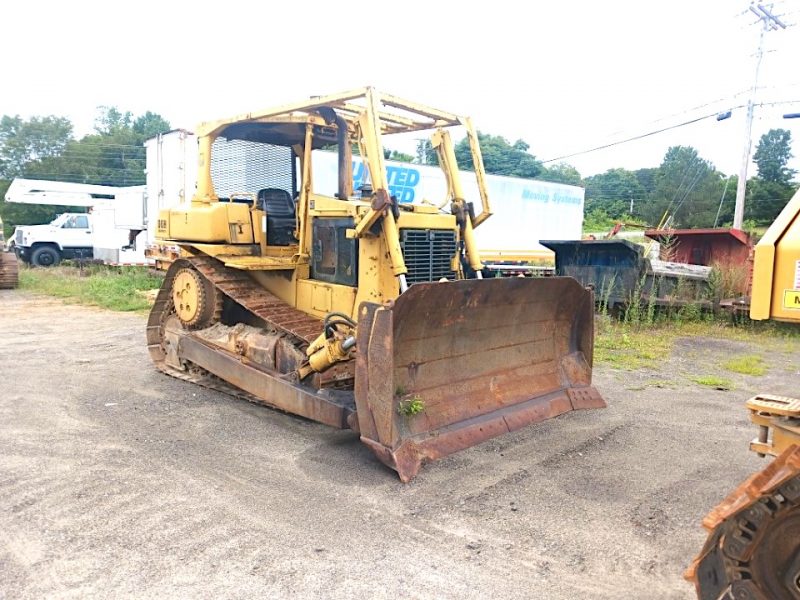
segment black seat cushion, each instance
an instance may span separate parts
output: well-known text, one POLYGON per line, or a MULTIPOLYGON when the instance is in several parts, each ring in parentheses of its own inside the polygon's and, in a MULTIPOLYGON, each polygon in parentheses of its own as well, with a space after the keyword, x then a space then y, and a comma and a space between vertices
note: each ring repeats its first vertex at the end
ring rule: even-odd
POLYGON ((275 246, 287 246, 296 242, 294 235, 296 224, 296 208, 289 192, 285 190, 276 188, 266 188, 258 191, 257 200, 258 207, 266 213, 267 223, 267 244, 275 246))
POLYGON ((258 192, 257 200, 258 206, 268 214, 286 217, 295 217, 295 205, 289 192, 285 190, 277 188, 265 188, 258 192))

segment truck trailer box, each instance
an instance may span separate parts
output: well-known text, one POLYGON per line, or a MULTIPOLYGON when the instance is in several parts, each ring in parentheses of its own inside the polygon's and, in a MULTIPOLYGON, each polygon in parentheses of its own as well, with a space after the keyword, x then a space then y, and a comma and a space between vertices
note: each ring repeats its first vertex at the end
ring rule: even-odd
MULTIPOLYGON (((484 262, 524 261, 540 258, 553 258, 552 251, 540 244, 540 240, 559 240, 580 239, 582 231, 585 190, 581 187, 543 181, 489 174, 486 180, 493 216, 474 230, 484 262)), ((438 206, 444 202, 447 195, 447 182, 440 167, 392 161, 385 161, 390 192, 401 203, 430 203, 438 206)), ((337 188, 337 155, 333 152, 315 151, 313 166, 314 188, 322 193, 330 193, 337 188)), ((480 198, 474 173, 461 170, 461 181, 467 201, 474 202, 476 212, 480 212, 480 198)), ((354 186, 356 190, 367 178, 363 161, 353 156, 354 186)))

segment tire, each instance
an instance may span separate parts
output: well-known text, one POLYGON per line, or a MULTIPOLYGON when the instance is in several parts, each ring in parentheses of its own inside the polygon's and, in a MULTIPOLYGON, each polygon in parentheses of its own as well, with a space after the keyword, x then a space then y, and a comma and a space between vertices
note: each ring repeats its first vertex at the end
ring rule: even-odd
POLYGON ((42 267, 56 266, 60 262, 61 258, 59 251, 53 247, 47 246, 41 246, 35 249, 34 249, 31 255, 31 264, 42 267))

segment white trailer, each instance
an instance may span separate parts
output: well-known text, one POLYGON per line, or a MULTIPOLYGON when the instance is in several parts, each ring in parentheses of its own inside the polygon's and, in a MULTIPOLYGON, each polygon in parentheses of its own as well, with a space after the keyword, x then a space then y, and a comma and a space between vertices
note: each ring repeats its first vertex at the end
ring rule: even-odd
POLYGON ((146 150, 146 213, 148 229, 147 243, 153 243, 155 239, 155 227, 159 210, 169 208, 191 200, 196 186, 197 174, 197 140, 195 135, 185 130, 178 129, 155 136, 144 143, 146 150))
POLYGON ((185 130, 179 129, 157 135, 145 142, 146 154, 146 185, 147 235, 145 255, 149 263, 163 269, 179 255, 178 246, 157 241, 155 235, 156 225, 159 211, 191 201, 196 185, 198 167, 197 162, 197 139, 194 134, 185 130))
MULTIPOLYGON (((536 180, 488 174, 486 180, 493 216, 474 231, 484 263, 527 262, 537 259, 553 259, 553 252, 541 245, 540 240, 568 240, 581 238, 585 190, 580 187, 536 180)), ((437 167, 390 161, 386 161, 390 192, 401 203, 427 203, 439 206, 446 200, 447 188, 443 172, 437 167)), ((313 166, 314 188, 321 191, 337 189, 337 155, 331 152, 315 151, 313 166)), ((467 201, 474 201, 478 210, 480 199, 474 173, 461 171, 461 181, 467 201)), ((354 185, 356 191, 365 180, 365 168, 359 157, 353 157, 354 185)))

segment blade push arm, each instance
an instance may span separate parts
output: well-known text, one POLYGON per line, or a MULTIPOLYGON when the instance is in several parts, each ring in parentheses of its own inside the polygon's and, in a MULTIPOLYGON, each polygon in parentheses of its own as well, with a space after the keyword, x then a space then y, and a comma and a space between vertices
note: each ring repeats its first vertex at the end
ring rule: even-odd
MULTIPOLYGON (((461 227, 461 234, 463 238, 470 267, 475 270, 480 278, 480 273, 483 267, 473 229, 478 222, 473 223, 465 200, 453 144, 449 132, 439 128, 432 137, 432 145, 437 152, 440 164, 447 181, 449 199, 451 199, 451 211, 455 215, 461 227)), ((491 214, 488 202, 488 196, 482 193, 483 210, 480 216, 485 220, 491 214)), ((477 157, 481 164, 476 166, 476 172, 482 173, 482 164, 479 153, 477 157)), ((474 148, 473 150, 473 160, 475 160, 474 148)), ((479 177, 479 188, 481 182, 479 177)))
POLYGON ((394 275, 398 277, 402 291, 407 290, 406 275, 407 271, 401 249, 397 224, 391 209, 391 201, 389 193, 378 118, 378 99, 375 91, 367 90, 367 106, 359 119, 359 126, 364 157, 375 192, 373 201, 368 211, 355 226, 355 237, 364 237, 376 222, 381 218, 381 227, 388 249, 394 275))

